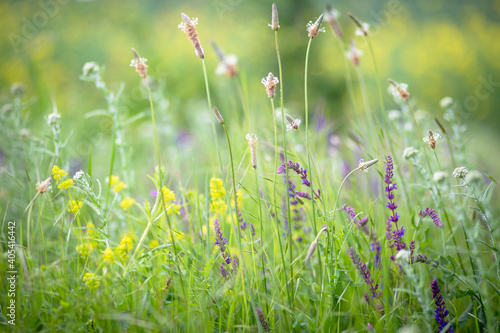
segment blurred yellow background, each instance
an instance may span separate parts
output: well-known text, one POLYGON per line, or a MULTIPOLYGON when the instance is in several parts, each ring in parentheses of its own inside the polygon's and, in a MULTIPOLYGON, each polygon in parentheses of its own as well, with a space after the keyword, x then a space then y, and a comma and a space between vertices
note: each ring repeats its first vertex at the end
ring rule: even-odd
MULTIPOLYGON (((209 43, 212 39, 223 49, 238 56, 240 69, 247 83, 251 107, 264 103, 260 79, 270 71, 277 72, 273 33, 267 25, 270 21, 271 1, 218 0, 214 1, 105 1, 42 0, 38 1, 4 1, 0 4, 1 22, 0 85, 5 92, 13 82, 23 82, 27 87, 27 96, 36 96, 35 104, 25 116, 33 122, 44 123, 53 96, 65 120, 74 121, 77 138, 87 129, 77 126, 84 113, 103 106, 102 100, 91 85, 78 79, 83 65, 86 61, 95 61, 106 68, 104 80, 115 90, 121 82, 125 82, 125 95, 132 95, 139 82, 137 75, 129 65, 132 55, 129 48, 134 47, 148 62, 151 75, 165 80, 166 93, 173 105, 171 110, 184 121, 189 121, 187 111, 194 101, 205 100, 203 78, 199 62, 185 36, 176 26, 181 22, 180 11, 199 18, 198 30, 205 53, 212 85, 218 84, 214 73, 218 60, 209 43), (252 101, 257 95, 260 102, 252 101)), ((451 95, 465 110, 464 122, 471 128, 467 135, 478 148, 478 156, 490 156, 485 167, 495 168, 491 150, 498 151, 494 143, 498 139, 500 96, 500 1, 390 1, 344 1, 331 3, 340 13, 340 22, 346 43, 353 36, 354 26, 345 13, 351 12, 371 25, 371 35, 382 81, 389 77, 406 84, 418 108, 440 117, 439 99, 451 95)), ((303 102, 303 67, 307 39, 305 25, 325 10, 325 1, 277 1, 281 27, 280 33, 284 70, 284 83, 287 105, 301 113, 303 102)), ((325 112, 335 119, 341 119, 347 110, 343 56, 328 26, 326 32, 315 39, 311 50, 310 71, 310 100, 313 107, 321 102, 326 104, 325 112)), ((358 47, 364 51, 361 67, 365 74, 371 103, 376 107, 378 92, 374 80, 374 71, 367 47, 357 38, 358 47)), ((134 115, 145 105, 140 103, 124 103, 124 111, 134 115)), ((388 109, 395 106, 390 96, 384 95, 388 109)))

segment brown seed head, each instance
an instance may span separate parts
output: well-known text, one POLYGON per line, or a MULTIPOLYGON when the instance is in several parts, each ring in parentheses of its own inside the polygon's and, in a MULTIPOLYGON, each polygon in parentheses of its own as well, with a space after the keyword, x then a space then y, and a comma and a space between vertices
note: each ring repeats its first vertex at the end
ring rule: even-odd
POLYGON ((255 170, 257 167, 257 163, 256 148, 257 138, 255 134, 248 133, 246 136, 247 141, 248 139, 248 144, 250 148, 252 165, 255 170))
POLYGON ((135 49, 131 48, 134 58, 131 62, 130 66, 135 67, 136 71, 140 76, 141 78, 145 79, 147 76, 147 70, 148 66, 144 63, 148 60, 147 59, 139 57, 139 56, 135 49))
POLYGON ((183 22, 177 26, 184 32, 185 32, 188 38, 192 43, 194 47, 196 55, 201 59, 205 58, 204 57, 204 52, 199 40, 198 35, 196 31, 197 18, 191 20, 185 13, 181 13, 181 16, 183 20, 183 22))
POLYGON ((430 130, 429 129, 428 136, 428 143, 431 148, 434 149, 436 148, 436 143, 437 145, 436 139, 432 131, 430 130))
POLYGON ((51 177, 47 178, 44 182, 38 182, 36 188, 41 194, 45 193, 50 187, 50 185, 51 177))
POLYGON ((325 20, 330 26, 338 38, 342 38, 344 36, 343 35, 342 31, 338 22, 339 13, 336 9, 332 8, 329 4, 327 6, 324 18, 325 20))
POLYGON ((266 92, 269 98, 274 98, 275 94, 276 86, 279 82, 278 78, 273 75, 271 71, 267 76, 261 80, 261 82, 266 88, 266 92))
POLYGON ((225 123, 223 118, 221 114, 216 106, 214 106, 213 109, 214 113, 216 118, 220 124, 224 124, 225 123))

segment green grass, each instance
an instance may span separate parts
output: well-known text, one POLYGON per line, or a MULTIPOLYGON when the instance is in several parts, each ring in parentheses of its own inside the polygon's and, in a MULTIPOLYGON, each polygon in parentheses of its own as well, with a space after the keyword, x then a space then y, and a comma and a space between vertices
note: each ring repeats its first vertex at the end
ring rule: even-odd
MULTIPOLYGON (((319 46, 310 38, 304 53, 304 114, 296 105, 287 110, 287 97, 298 92, 286 90, 287 66, 281 62, 278 36, 288 28, 283 26, 274 33, 277 59, 273 68, 243 68, 234 78, 216 77, 207 71, 204 58, 198 72, 206 84, 181 115, 172 113, 162 79, 151 76, 136 81, 147 109, 131 117, 122 113, 123 85, 116 90, 105 86, 102 64, 85 65, 81 79, 95 85, 103 99, 101 110, 78 110, 111 129, 105 146, 92 145, 81 155, 80 142, 71 139, 71 131, 84 125, 67 122, 58 112, 55 100, 47 124, 33 124, 26 115, 37 108, 19 89, 2 100, 1 123, 1 201, 3 206, 0 302, 2 331, 172 332, 293 331, 396 331, 404 327, 423 332, 439 331, 434 315, 435 305, 430 282, 436 280, 449 313, 445 318, 455 332, 497 332, 500 304, 498 208, 491 200, 497 190, 497 181, 481 166, 464 137, 463 125, 452 103, 443 104, 444 120, 414 112, 416 97, 411 90, 408 102, 395 98, 397 110, 389 112, 384 107, 393 96, 382 93, 389 75, 380 71, 369 39, 370 60, 365 56, 360 60, 375 66, 377 85, 364 84, 362 68, 345 59, 345 79, 351 105, 344 107, 347 121, 341 126, 327 115, 322 118, 307 90, 315 63, 307 61, 319 46), (386 236, 387 221, 393 213, 387 206, 386 177, 389 155, 394 161, 394 201, 399 218, 392 230, 405 228, 400 251, 386 236), (275 97, 267 98, 264 86, 259 95, 251 96, 248 87, 261 84, 247 81, 245 71, 274 72, 280 80, 275 97), (442 136, 434 150, 421 139, 428 127, 442 136), (251 160, 251 148, 245 136, 248 132, 257 134, 256 169, 251 160), (418 213, 432 207, 442 220, 442 228, 418 213), (305 120, 297 130, 286 129, 285 113, 305 120), (15 326, 8 323, 7 308, 13 298, 16 306, 15 326), (17 271, 15 297, 11 295, 7 278, 12 270, 17 271), (278 174, 277 169, 285 160, 301 164, 278 174), (15 245, 9 241, 9 221, 15 221, 15 245), (225 121, 219 124, 211 109, 216 104, 225 121), (39 183, 52 176, 51 187, 46 191, 39 183), (454 169, 462 165, 469 171, 461 177, 454 169), (15 269, 8 266, 12 248, 15 255, 15 269), (343 205, 353 207, 355 218, 349 217, 343 205), (68 188, 58 188, 63 181, 74 179, 68 188), (371 277, 361 276, 368 268, 371 277), (213 227, 217 218, 221 230, 213 227)), ((338 43, 342 52, 348 49, 348 40, 337 39, 332 31, 313 37, 329 39, 334 48, 338 43)))

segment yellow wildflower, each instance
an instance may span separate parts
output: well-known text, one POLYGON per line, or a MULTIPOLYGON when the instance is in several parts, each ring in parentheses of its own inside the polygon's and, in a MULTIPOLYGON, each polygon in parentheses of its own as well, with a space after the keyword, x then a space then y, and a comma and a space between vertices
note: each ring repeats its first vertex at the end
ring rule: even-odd
POLYGON ((115 262, 115 256, 113 250, 109 247, 107 247, 104 252, 103 259, 106 262, 111 264, 115 262))
POLYGON ((82 201, 74 200, 70 200, 68 204, 68 211, 76 215, 80 209, 82 207, 83 203, 82 201))
POLYGON ((124 198, 120 203, 120 207, 124 210, 128 210, 131 206, 135 204, 135 199, 128 197, 126 198, 124 198))
POLYGON ((113 190, 114 192, 118 192, 127 187, 127 185, 122 181, 121 181, 115 186, 114 186, 113 190))
POLYGON ((58 167, 56 164, 52 169, 52 174, 54 175, 54 179, 55 179, 57 183, 68 173, 58 167))
POLYGON ((172 203, 168 209, 167 207, 167 213, 170 214, 177 214, 181 213, 179 211, 181 207, 179 204, 173 203, 172 203))
POLYGON ((116 185, 119 181, 119 177, 114 175, 112 175, 110 180, 109 182, 110 186, 112 186, 116 185))
POLYGON ((126 236, 124 237, 123 237, 120 243, 120 245, 125 245, 125 247, 127 250, 131 250, 133 246, 132 238, 130 236, 126 236))
POLYGON ((165 202, 165 204, 169 204, 171 202, 175 200, 175 193, 169 189, 167 187, 163 186, 162 191, 163 199, 165 202))
POLYGON ((149 247, 154 248, 158 247, 159 245, 159 244, 158 240, 151 240, 149 243, 149 247))
POLYGON ((223 186, 223 182, 222 180, 218 178, 212 177, 210 181, 210 192, 212 199, 213 200, 219 198, 221 198, 225 196, 225 191, 223 186))
POLYGON ((125 236, 121 241, 119 245, 115 248, 115 253, 118 258, 123 261, 125 261, 128 257, 128 256, 127 252, 131 250, 133 246, 131 237, 127 236, 125 236))
MULTIPOLYGON (((173 230, 173 234, 175 238, 176 241, 179 241, 185 238, 185 236, 183 232, 179 231, 173 230)), ((168 241, 171 242, 172 242, 172 239, 171 234, 172 233, 168 232, 168 241)))
POLYGON ((92 250, 93 250, 94 246, 92 242, 86 242, 81 245, 76 247, 77 252, 81 255, 84 256, 88 256, 92 250))
POLYGON ((101 278, 92 273, 88 272, 83 276, 83 280, 87 286, 91 289, 96 289, 100 286, 101 282, 101 278))
POLYGON ((211 209, 213 212, 217 214, 225 212, 227 208, 227 204, 225 203, 223 199, 216 199, 218 200, 213 200, 211 204, 211 209))
MULTIPOLYGON (((243 191, 240 189, 238 189, 236 193, 237 197, 237 204, 239 209, 241 209, 243 205, 243 191)), ((235 199, 231 200, 231 205, 234 209, 235 207, 234 200, 235 199)))
POLYGON ((67 189, 73 185, 74 185, 74 183, 73 179, 70 179, 66 180, 60 183, 58 187, 60 189, 67 189))

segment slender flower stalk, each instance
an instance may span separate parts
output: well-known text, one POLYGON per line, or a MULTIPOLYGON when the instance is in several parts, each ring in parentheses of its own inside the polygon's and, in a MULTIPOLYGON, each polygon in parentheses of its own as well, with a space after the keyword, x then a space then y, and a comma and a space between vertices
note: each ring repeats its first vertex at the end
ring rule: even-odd
MULTIPOLYGON (((278 31, 279 30, 275 29, 275 45, 278 64, 279 71, 280 91, 280 107, 282 111, 281 114, 282 129, 283 147, 285 161, 289 160, 288 159, 287 144, 285 128, 284 104, 283 87, 283 81, 282 76, 283 72, 279 47, 278 35, 278 31)), ((293 308, 293 267, 292 263, 293 259, 292 248, 292 237, 290 231, 289 236, 289 240, 288 249, 290 257, 290 288, 287 288, 287 294, 289 302, 289 306, 293 308)), ((289 196, 286 196, 286 202, 287 206, 286 213, 288 220, 290 220, 290 201, 289 196)), ((289 179, 288 174, 288 170, 286 170, 285 177, 287 184, 289 179)))
MULTIPOLYGON (((305 142, 308 158, 308 167, 310 171, 311 175, 310 180, 313 180, 311 165, 311 154, 309 146, 309 119, 308 96, 308 71, 309 57, 310 49, 313 38, 317 36, 320 31, 322 32, 326 31, 321 27, 323 20, 324 15, 322 13, 313 25, 310 21, 307 27, 309 40, 306 51, 305 61, 304 82, 304 93, 305 115, 305 142)), ((312 204, 312 223, 314 232, 317 233, 316 220, 316 214, 315 203, 313 199, 312 204)), ((310 191, 310 195, 312 199, 315 195, 313 187, 309 183, 310 191)))

